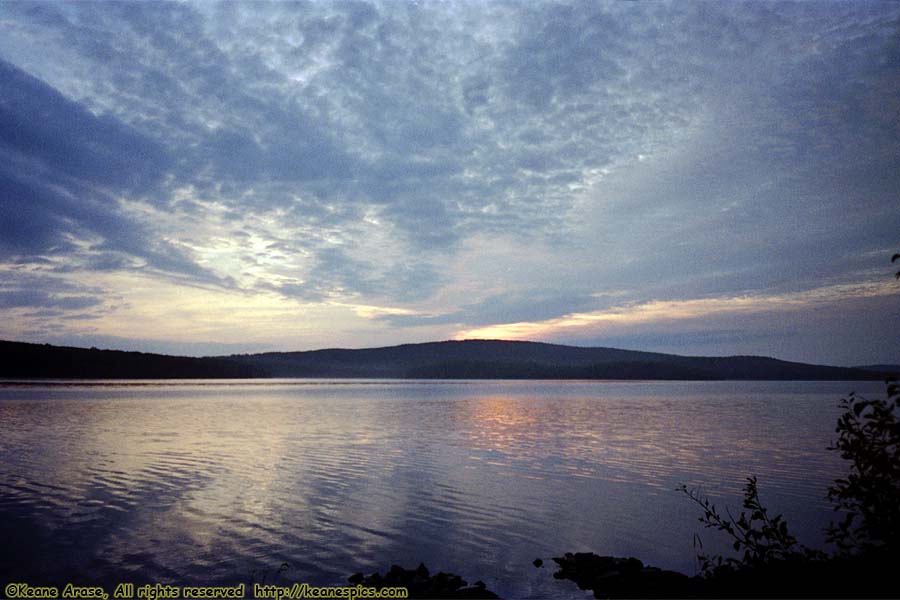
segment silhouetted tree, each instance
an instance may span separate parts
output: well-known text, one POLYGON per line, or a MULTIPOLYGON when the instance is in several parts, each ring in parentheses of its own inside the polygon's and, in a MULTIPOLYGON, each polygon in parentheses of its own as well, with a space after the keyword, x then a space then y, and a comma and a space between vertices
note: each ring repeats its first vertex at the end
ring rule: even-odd
POLYGON ((850 462, 850 472, 845 479, 839 479, 828 489, 828 498, 835 503, 835 509, 845 511, 844 519, 828 528, 828 539, 834 542, 842 553, 866 552, 876 550, 896 554, 900 549, 900 387, 891 379, 887 383, 886 398, 871 400, 851 394, 840 402, 845 411, 837 424, 838 440, 829 449, 838 451, 842 457, 850 462))

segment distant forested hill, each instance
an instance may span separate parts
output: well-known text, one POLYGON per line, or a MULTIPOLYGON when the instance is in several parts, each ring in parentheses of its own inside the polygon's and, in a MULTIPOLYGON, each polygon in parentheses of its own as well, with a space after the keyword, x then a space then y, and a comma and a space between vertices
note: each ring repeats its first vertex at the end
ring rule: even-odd
POLYGON ((605 348, 586 348, 540 343, 491 340, 437 342, 355 350, 337 349, 195 358, 110 350, 87 349, 0 341, 0 378, 241 378, 258 377, 481 379, 644 379, 675 380, 849 380, 882 379, 886 373, 877 368, 845 368, 790 362, 760 356, 693 357, 605 348))
POLYGON ((204 358, 182 357, 136 352, 76 348, 15 342, 0 341, 0 378, 127 379, 210 378, 242 378, 263 376, 263 372, 250 365, 224 358, 204 358))
POLYGON ((883 378, 883 373, 846 368, 805 364, 753 356, 715 357, 690 357, 607 348, 585 348, 541 343, 488 340, 437 342, 355 350, 340 349, 233 356, 229 358, 260 369, 276 377, 421 378, 476 379, 494 378, 523 379, 668 379, 699 380, 733 379, 782 380, 854 380, 883 378))
POLYGON ((878 372, 879 373, 889 374, 895 377, 900 376, 900 365, 892 364, 880 364, 876 365, 853 366, 853 368, 862 370, 878 372))

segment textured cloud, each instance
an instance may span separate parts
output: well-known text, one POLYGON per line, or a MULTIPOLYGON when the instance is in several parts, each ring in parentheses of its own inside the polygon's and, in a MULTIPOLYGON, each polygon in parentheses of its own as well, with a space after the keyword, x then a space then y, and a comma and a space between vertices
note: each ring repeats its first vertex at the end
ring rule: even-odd
MULTIPOLYGON (((74 316, 101 315, 131 276, 232 299, 233 306, 280 304, 303 315, 344 307, 334 326, 342 339, 408 341, 510 323, 534 323, 651 302, 714 302, 742 296, 780 297, 835 285, 867 284, 884 277, 882 263, 895 250, 900 186, 900 8, 888 3, 727 3, 631 4, 587 2, 485 3, 314 2, 304 3, 10 3, 0 9, 0 269, 46 276, 19 287, 12 275, 0 307, 22 325, 0 333, 17 336, 49 325, 28 307, 74 316), (95 304, 56 292, 49 281, 91 286, 95 304)), ((273 338, 251 332, 252 343, 332 345, 326 337, 273 338)), ((746 338, 763 340, 779 333, 775 319, 755 321, 746 338)), ((70 330, 70 335, 121 336, 94 317, 91 330, 70 330)), ((219 341, 215 329, 204 329, 207 343, 219 341)), ((178 309, 178 293, 163 301, 178 309)), ((231 313, 221 308, 222 332, 231 313)))

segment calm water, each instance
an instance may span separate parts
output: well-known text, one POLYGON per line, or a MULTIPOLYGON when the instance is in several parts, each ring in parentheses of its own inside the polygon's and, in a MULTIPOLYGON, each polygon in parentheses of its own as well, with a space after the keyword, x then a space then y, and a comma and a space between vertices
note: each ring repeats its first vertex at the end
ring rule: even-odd
POLYGON ((716 502, 738 507, 745 476, 757 474, 764 503, 785 514, 796 536, 810 545, 822 544, 822 529, 833 516, 823 496, 830 481, 846 471, 841 459, 824 449, 833 439, 839 399, 850 390, 879 395, 883 387, 876 382, 341 382, 270 380, 218 382, 141 382, 80 385, 0 385, 0 581, 111 583, 126 581, 193 585, 272 580, 282 562, 291 565, 277 581, 339 586, 352 572, 386 570, 392 563, 453 571, 509 597, 585 596, 572 583, 553 580, 551 566, 535 569, 530 561, 576 550, 639 557, 646 563, 695 573, 693 534, 699 533, 707 551, 724 547, 713 532, 701 528, 694 505, 673 489, 683 483, 702 486, 716 502))

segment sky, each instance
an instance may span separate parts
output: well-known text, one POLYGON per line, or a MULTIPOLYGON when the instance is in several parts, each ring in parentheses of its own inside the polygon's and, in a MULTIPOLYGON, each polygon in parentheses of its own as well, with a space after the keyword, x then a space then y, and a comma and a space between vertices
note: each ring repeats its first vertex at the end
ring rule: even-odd
POLYGON ((527 2, 523 1, 218 3, 0 2, 0 339, 197 355, 382 345, 450 339, 515 339, 700 355, 757 354, 824 364, 900 363, 900 289, 890 257, 900 250, 900 2, 527 2))

